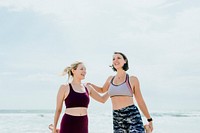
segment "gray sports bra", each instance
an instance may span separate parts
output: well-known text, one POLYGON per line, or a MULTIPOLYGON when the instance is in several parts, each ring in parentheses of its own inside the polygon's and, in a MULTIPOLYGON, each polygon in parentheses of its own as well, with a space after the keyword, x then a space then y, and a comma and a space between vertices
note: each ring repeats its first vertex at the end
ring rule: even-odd
POLYGON ((129 76, 130 75, 126 74, 126 78, 124 82, 118 85, 113 84, 113 79, 114 81, 115 75, 111 80, 110 85, 108 91, 108 93, 110 97, 117 96, 128 96, 132 97, 133 95, 133 91, 130 85, 129 80, 129 76))

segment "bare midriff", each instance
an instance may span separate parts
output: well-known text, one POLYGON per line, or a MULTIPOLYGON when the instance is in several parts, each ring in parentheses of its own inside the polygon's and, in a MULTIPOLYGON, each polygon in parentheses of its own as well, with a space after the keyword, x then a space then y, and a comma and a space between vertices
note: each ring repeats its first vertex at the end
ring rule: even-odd
POLYGON ((74 107, 72 108, 67 108, 65 111, 66 114, 74 116, 83 116, 87 115, 87 108, 85 107, 74 107))
POLYGON ((111 98, 113 111, 114 110, 122 109, 123 108, 134 104, 133 97, 127 96, 114 96, 112 97, 111 98))

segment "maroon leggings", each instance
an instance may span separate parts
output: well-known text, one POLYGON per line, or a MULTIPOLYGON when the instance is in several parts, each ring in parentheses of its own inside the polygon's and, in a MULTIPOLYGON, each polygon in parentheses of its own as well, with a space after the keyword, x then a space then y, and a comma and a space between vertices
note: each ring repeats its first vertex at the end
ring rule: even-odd
POLYGON ((61 122, 60 129, 60 133, 88 133, 88 117, 87 115, 81 116, 74 116, 66 114, 64 114, 62 119, 61 122))

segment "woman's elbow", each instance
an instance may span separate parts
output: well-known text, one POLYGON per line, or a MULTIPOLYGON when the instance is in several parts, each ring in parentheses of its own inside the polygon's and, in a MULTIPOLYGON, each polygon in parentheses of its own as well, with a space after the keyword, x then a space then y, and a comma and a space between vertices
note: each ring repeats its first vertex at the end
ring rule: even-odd
POLYGON ((100 93, 104 93, 103 88, 101 88, 97 91, 100 93))
POLYGON ((63 111, 61 110, 63 109, 60 108, 56 109, 56 113, 60 113, 59 114, 63 111))

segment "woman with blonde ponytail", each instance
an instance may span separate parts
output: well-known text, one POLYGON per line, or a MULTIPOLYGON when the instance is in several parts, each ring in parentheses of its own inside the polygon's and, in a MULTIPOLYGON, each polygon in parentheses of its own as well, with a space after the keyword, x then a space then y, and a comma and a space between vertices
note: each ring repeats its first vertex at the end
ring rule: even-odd
POLYGON ((88 133, 88 121, 87 110, 90 100, 89 95, 97 101, 103 103, 107 102, 106 101, 109 97, 107 93, 101 96, 97 91, 90 86, 86 85, 84 85, 81 81, 85 78, 86 74, 86 68, 82 62, 76 62, 65 68, 62 74, 63 75, 68 75, 68 82, 70 78, 72 78, 71 82, 61 85, 58 92, 57 97, 57 101, 55 114, 54 119, 54 124, 49 125, 49 129, 51 129, 53 133, 88 133), (57 125, 62 109, 63 103, 65 103, 66 108, 60 124, 60 129, 61 130, 57 129, 57 125))

